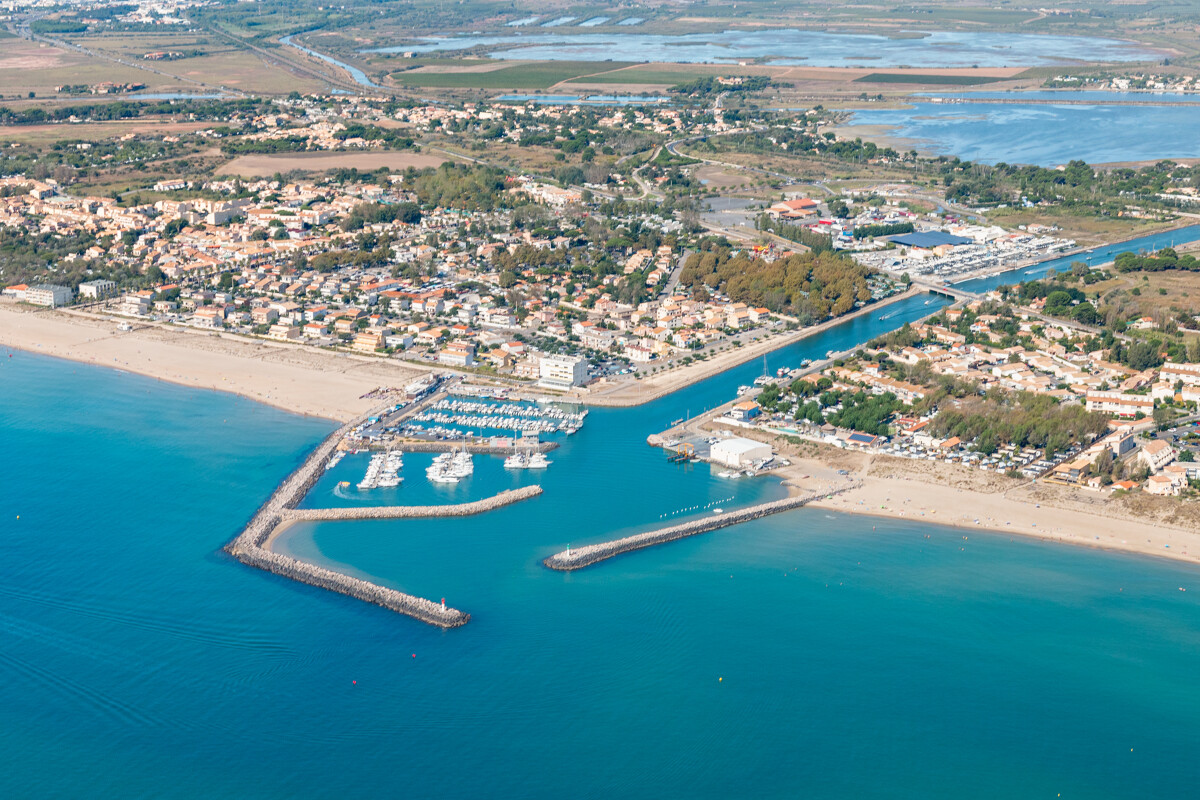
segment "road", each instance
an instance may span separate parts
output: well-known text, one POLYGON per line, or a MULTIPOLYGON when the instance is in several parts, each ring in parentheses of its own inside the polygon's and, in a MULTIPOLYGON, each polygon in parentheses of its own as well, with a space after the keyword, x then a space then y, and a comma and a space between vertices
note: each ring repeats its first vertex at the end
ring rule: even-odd
POLYGON ((668 297, 673 293, 675 288, 678 284, 680 276, 687 260, 694 251, 685 249, 680 256, 668 279, 660 291, 660 295, 664 297, 668 297))
MULTIPOLYGON (((955 286, 920 278, 913 278, 911 286, 951 296, 961 302, 968 301, 980 301, 985 299, 983 295, 966 291, 955 286)), ((1026 315, 1040 320, 1048 324, 1063 326, 1082 333, 1098 336, 1104 332, 1101 328, 1085 325, 1071 320, 1063 319, 1035 312, 1027 308, 1021 308, 1022 313, 1026 315)), ((1128 339, 1126 335, 1122 334, 1118 338, 1128 339)))

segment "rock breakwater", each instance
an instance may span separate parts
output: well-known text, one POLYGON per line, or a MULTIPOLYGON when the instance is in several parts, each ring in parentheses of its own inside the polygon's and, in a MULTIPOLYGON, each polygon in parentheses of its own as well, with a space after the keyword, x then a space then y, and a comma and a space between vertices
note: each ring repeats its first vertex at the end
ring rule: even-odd
POLYGON ((408 594, 271 551, 267 545, 272 535, 283 526, 299 520, 397 518, 471 515, 481 513, 538 495, 543 490, 538 485, 505 492, 483 500, 447 506, 388 507, 340 509, 296 509, 295 507, 323 474, 324 465, 346 434, 377 412, 372 411, 346 423, 323 440, 296 470, 287 477, 261 507, 240 534, 225 547, 226 551, 243 563, 297 581, 359 599, 443 628, 459 627, 471 619, 469 614, 433 601, 408 594))
POLYGON ((860 485, 857 482, 826 491, 811 492, 728 512, 610 541, 562 551, 543 560, 543 564, 548 568, 561 571, 573 571, 636 550, 707 532, 800 507, 814 500, 842 493, 860 485))
POLYGON ((534 485, 512 490, 507 490, 491 497, 476 501, 458 504, 419 506, 389 506, 342 508, 294 509, 285 511, 282 516, 282 522, 383 519, 468 516, 483 513, 539 495, 543 492, 541 486, 534 485))

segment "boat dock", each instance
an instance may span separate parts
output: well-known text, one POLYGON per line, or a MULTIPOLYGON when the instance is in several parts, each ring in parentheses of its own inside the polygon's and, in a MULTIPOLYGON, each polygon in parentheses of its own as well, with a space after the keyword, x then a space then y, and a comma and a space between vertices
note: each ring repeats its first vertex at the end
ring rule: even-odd
POLYGON ((562 551, 543 560, 544 566, 559 571, 571 571, 583 568, 626 553, 680 539, 801 507, 817 499, 831 497, 857 487, 861 484, 857 482, 833 489, 816 492, 811 492, 728 512, 610 541, 562 551))

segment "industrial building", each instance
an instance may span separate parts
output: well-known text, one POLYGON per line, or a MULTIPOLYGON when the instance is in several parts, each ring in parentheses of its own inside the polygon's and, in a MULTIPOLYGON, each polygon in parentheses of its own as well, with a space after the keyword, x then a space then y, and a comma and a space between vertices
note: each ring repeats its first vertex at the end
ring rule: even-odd
POLYGON ((712 461, 732 468, 743 469, 757 462, 764 461, 772 457, 773 453, 769 445, 745 438, 731 438, 718 441, 711 446, 710 457, 712 461))

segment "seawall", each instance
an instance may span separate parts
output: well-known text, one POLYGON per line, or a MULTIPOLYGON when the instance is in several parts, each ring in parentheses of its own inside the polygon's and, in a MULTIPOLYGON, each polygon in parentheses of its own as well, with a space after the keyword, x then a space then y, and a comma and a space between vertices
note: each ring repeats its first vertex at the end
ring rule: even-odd
POLYGON ((240 534, 225 547, 226 551, 243 563, 287 578, 369 602, 442 628, 458 627, 470 620, 470 615, 454 608, 372 583, 273 552, 267 546, 271 537, 287 524, 302 519, 353 519, 452 516, 476 514, 541 494, 541 487, 533 486, 511 491, 483 500, 451 506, 388 507, 343 509, 294 509, 324 472, 324 465, 346 433, 377 412, 372 411, 346 423, 328 436, 310 453, 303 463, 284 480, 261 507, 240 534))
POLYGON ((513 490, 506 490, 491 497, 476 501, 458 504, 422 506, 370 506, 346 508, 294 509, 285 511, 282 516, 282 522, 311 521, 354 520, 467 516, 483 513, 539 495, 544 491, 540 486, 532 485, 513 490))
POLYGON ((800 507, 817 499, 833 496, 862 485, 857 482, 831 490, 807 493, 724 513, 610 541, 566 550, 544 559, 543 564, 549 568, 561 571, 573 571, 636 550, 707 532, 800 507))

